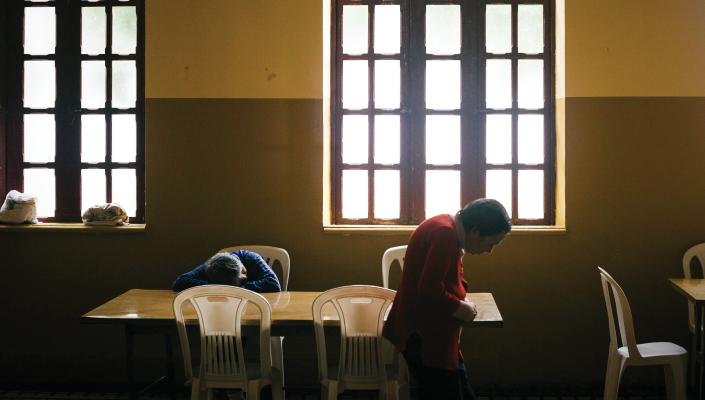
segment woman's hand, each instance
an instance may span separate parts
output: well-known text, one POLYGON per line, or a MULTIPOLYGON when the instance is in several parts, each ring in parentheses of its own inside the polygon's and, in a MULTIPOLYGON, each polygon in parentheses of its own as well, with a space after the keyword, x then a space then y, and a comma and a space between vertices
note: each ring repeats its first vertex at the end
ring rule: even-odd
POLYGON ((476 307, 474 303, 469 301, 461 301, 459 306, 457 310, 451 315, 454 317, 462 321, 467 322, 474 320, 477 313, 476 307))

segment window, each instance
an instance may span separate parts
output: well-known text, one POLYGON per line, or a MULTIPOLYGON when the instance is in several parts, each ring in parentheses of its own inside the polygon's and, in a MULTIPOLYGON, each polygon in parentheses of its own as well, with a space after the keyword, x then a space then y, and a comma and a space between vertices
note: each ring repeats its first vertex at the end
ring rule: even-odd
POLYGON ((482 197, 496 198, 503 203, 517 225, 549 225, 555 223, 555 146, 552 0, 487 1, 483 0, 334 0, 332 32, 332 181, 333 223, 341 224, 416 224, 428 217, 441 213, 452 213, 471 200, 482 197))
POLYGON ((32 1, 12 0, 3 2, 2 52, 4 64, 0 71, 5 84, 0 87, 0 111, 7 111, 4 120, 0 120, 0 146, 4 146, 5 159, 0 159, 0 166, 6 166, 0 185, 3 193, 15 189, 38 196, 38 217, 44 221, 65 222, 80 221, 82 212, 92 205, 107 202, 122 204, 133 222, 144 222, 144 0, 36 0, 32 1))

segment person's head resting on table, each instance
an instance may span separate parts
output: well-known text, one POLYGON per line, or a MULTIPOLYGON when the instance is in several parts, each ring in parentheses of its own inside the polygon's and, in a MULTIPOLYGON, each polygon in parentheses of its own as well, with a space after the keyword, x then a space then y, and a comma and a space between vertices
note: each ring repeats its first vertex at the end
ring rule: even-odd
POLYGON ((511 220, 506 210, 499 201, 492 199, 486 199, 482 198, 471 202, 458 212, 458 217, 462 223, 465 234, 465 239, 463 245, 464 250, 469 253, 475 255, 491 252, 493 248, 501 242, 511 230, 511 220))
POLYGON ((247 270, 239 258, 233 254, 225 252, 221 252, 216 254, 206 261, 205 274, 210 284, 219 284, 235 286, 241 286, 247 279, 247 270))

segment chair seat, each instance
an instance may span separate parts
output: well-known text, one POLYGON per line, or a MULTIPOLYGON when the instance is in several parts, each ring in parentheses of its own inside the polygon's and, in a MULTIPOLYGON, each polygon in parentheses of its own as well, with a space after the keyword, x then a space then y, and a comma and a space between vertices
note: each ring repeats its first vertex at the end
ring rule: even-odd
MULTIPOLYGON (((637 349, 643 358, 664 357, 674 356, 675 357, 687 354, 687 350, 677 344, 669 342, 651 342, 647 343, 637 344, 637 349)), ((628 347, 624 346, 618 349, 618 353, 623 357, 628 358, 629 356, 628 347)))

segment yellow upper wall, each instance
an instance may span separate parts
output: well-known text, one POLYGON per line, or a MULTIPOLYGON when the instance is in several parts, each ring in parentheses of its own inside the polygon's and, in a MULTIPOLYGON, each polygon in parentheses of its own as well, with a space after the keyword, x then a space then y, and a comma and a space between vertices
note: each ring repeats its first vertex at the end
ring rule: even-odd
MULTIPOLYGON (((150 98, 322 98, 322 8, 323 0, 148 0, 146 7, 146 95, 150 98)), ((565 89, 567 97, 645 96, 705 96, 705 79, 701 78, 705 63, 705 2, 693 0, 565 0, 565 89)))
POLYGON ((321 42, 321 0, 147 0, 146 8, 146 97, 151 98, 320 98, 322 89, 321 42))
POLYGON ((694 0, 565 0, 566 60, 566 96, 571 97, 637 96, 705 96, 705 80, 701 77, 705 69, 705 2, 694 0))

